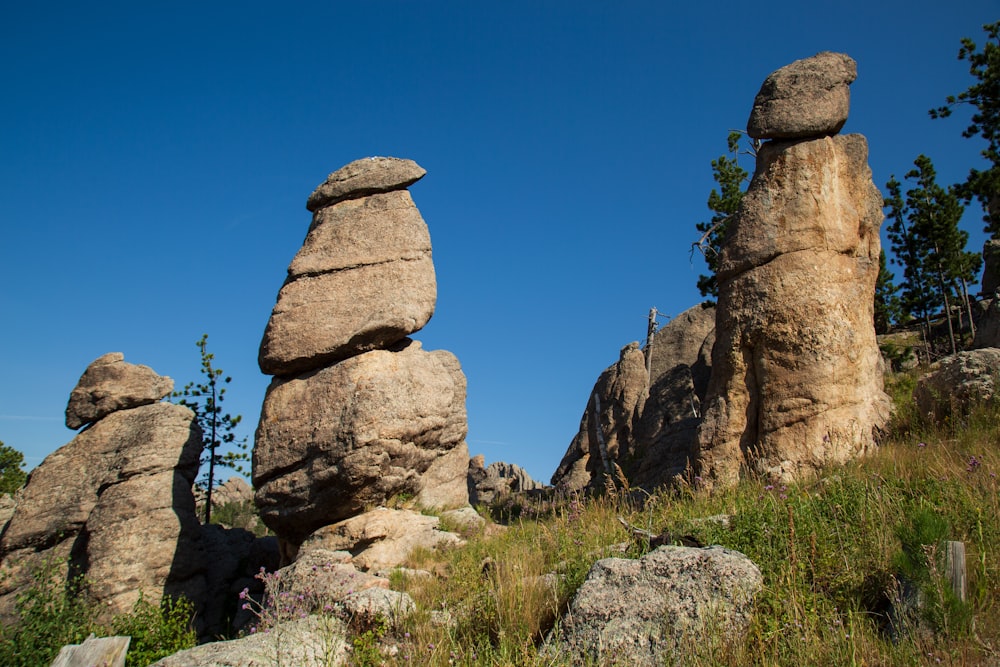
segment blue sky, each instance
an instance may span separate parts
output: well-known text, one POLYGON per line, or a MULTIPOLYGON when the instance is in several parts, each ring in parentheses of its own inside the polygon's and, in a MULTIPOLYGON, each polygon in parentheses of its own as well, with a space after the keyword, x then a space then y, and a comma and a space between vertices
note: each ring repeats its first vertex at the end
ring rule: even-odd
MULTIPOLYGON (((907 171, 921 151, 933 158, 942 183, 956 182, 979 162, 980 142, 961 138, 968 114, 931 122, 926 110, 970 85, 967 64, 956 59, 961 36, 982 41, 981 25, 1000 18, 997 1, 789 3, 564 2, 213 2, 6 3, 0 11, 0 308, 0 440, 24 452, 29 468, 73 437, 62 419, 69 393, 90 361, 112 350, 185 384, 199 373, 197 340, 206 332, 218 365, 233 377, 226 406, 245 417, 244 434, 252 436, 268 379, 256 368, 257 348, 286 269, 310 224, 305 199, 328 173, 362 156, 387 155, 415 159, 429 174, 410 191, 431 231, 439 288, 436 314, 417 338, 428 348, 455 352, 467 377, 470 451, 521 465, 546 482, 576 431, 592 384, 622 346, 643 336, 650 306, 672 316, 701 301, 694 284, 705 266, 689 254, 713 184, 709 162, 724 151, 727 131, 744 127, 755 94, 768 72, 823 50, 844 51, 859 61, 847 131, 867 135, 876 185, 907 171)), ((983 241, 978 210, 969 210, 965 224, 977 249, 983 241)))

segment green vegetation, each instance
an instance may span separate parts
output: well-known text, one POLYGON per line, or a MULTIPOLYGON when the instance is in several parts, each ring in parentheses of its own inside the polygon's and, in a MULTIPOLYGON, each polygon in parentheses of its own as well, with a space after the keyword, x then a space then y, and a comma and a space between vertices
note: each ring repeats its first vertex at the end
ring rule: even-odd
POLYGON ((195 645, 196 637, 191 625, 194 610, 189 601, 165 599, 159 608, 140 597, 130 613, 116 616, 108 623, 99 622, 99 607, 87 596, 84 578, 78 577, 65 581, 66 563, 50 559, 32 570, 33 584, 18 595, 16 603, 16 622, 9 626, 0 625, 0 664, 10 667, 36 667, 50 664, 65 644, 81 644, 91 632, 98 636, 129 635, 132 639, 126 661, 126 667, 144 667, 160 658, 195 645))
POLYGON ((921 419, 911 401, 916 372, 892 376, 887 388, 899 404, 890 432, 874 455, 852 464, 827 469, 820 478, 797 484, 772 486, 753 480, 711 495, 687 486, 646 496, 634 492, 620 479, 603 497, 568 497, 508 504, 499 509, 512 521, 505 530, 489 525, 464 547, 444 554, 420 551, 412 556, 410 565, 446 575, 432 579, 394 577, 393 586, 411 593, 420 611, 382 641, 399 647, 395 657, 384 657, 388 664, 448 665, 559 664, 557 658, 540 654, 540 644, 597 558, 608 555, 637 557, 646 549, 633 540, 624 552, 619 545, 630 542, 617 517, 650 530, 693 535, 706 544, 718 544, 741 551, 759 565, 766 581, 751 628, 738 642, 692 646, 682 665, 856 665, 993 664, 1000 658, 1000 560, 1000 502, 997 475, 1000 471, 1000 404, 981 405, 966 416, 935 425, 921 419), (965 604, 956 599, 944 577, 941 540, 964 541, 968 566, 968 597, 965 604), (906 587, 920 591, 921 606, 908 616, 901 591, 906 587), (447 612, 455 622, 453 628, 439 623, 431 610, 447 612), (728 515, 728 525, 705 518, 728 515))
POLYGON ((206 495, 204 523, 211 523, 212 501, 212 492, 216 483, 216 467, 228 467, 241 474, 245 472, 242 463, 249 460, 246 437, 236 440, 236 430, 243 416, 224 413, 222 409, 226 387, 233 379, 213 365, 214 354, 207 352, 207 333, 196 343, 200 350, 201 368, 205 380, 201 383, 190 382, 180 391, 173 392, 173 396, 180 398, 179 403, 189 408, 195 413, 198 424, 202 430, 205 454, 202 459, 202 465, 207 464, 208 468, 200 483, 206 489, 206 495), (236 447, 235 451, 220 452, 222 445, 236 447))
POLYGON ((0 494, 4 493, 13 494, 25 485, 27 474, 23 469, 24 463, 23 453, 7 445, 0 441, 0 494))

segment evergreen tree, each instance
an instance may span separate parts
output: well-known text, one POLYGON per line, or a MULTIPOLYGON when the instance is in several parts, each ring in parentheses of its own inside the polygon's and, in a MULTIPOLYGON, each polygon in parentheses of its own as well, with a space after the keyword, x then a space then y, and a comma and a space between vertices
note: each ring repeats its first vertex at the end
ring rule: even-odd
POLYGON ((899 288, 895 286, 893 282, 894 274, 888 270, 885 252, 880 250, 879 271, 876 283, 874 303, 874 320, 876 333, 881 334, 888 333, 892 325, 901 322, 903 315, 899 297, 897 295, 899 288))
POLYGON ((227 467, 244 474, 242 463, 248 460, 246 437, 236 440, 235 429, 241 421, 241 415, 234 416, 223 412, 221 405, 225 397, 226 386, 232 379, 213 365, 214 355, 207 352, 207 333, 198 342, 201 359, 201 372, 205 379, 203 383, 190 382, 180 391, 174 392, 174 397, 182 397, 178 403, 192 409, 203 434, 203 454, 201 464, 209 466, 202 480, 206 493, 204 524, 209 524, 211 519, 212 492, 216 482, 216 467, 227 467), (220 452, 221 445, 235 446, 237 451, 220 452))
POLYGON ((902 198, 901 185, 894 177, 886 184, 890 194, 885 203, 890 221, 887 230, 897 261, 903 265, 905 281, 901 301, 904 312, 921 317, 930 334, 930 319, 937 309, 944 308, 949 327, 952 351, 957 350, 951 317, 951 306, 961 300, 967 303, 968 295, 965 286, 975 278, 981 264, 980 254, 965 251, 969 233, 958 228, 964 209, 955 186, 945 188, 937 184, 933 164, 927 156, 921 155, 914 162, 915 167, 904 176, 916 184, 902 198))
POLYGON ((991 166, 983 171, 972 168, 966 181, 958 186, 958 194, 968 203, 973 197, 978 200, 984 211, 985 231, 995 238, 1000 237, 1000 21, 982 26, 988 38, 981 52, 971 39, 963 37, 957 58, 968 61, 971 75, 977 81, 963 92, 946 98, 946 105, 930 110, 931 118, 944 118, 950 116, 957 105, 968 104, 975 108, 970 124, 962 133, 965 138, 979 136, 988 143, 981 153, 991 166))
POLYGON ((714 213, 709 221, 696 224, 696 230, 703 233, 696 245, 702 252, 711 274, 699 276, 697 286, 702 296, 718 297, 718 286, 715 275, 718 268, 719 253, 731 220, 737 211, 744 193, 744 184, 749 180, 749 173, 738 164, 739 144, 742 133, 737 131, 731 131, 727 139, 728 155, 723 155, 711 162, 714 180, 719 184, 719 190, 713 188, 707 202, 708 208, 714 213))
POLYGON ((7 445, 0 441, 0 493, 13 494, 25 485, 27 474, 23 469, 24 463, 23 453, 7 445))

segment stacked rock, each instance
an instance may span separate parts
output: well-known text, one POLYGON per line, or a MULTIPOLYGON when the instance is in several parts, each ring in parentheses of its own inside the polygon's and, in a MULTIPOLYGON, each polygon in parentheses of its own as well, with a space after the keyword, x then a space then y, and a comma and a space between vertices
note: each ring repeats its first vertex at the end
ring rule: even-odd
POLYGON ((341 521, 394 497, 409 496, 422 506, 443 509, 467 505, 466 382, 457 358, 447 351, 426 351, 406 336, 420 330, 432 316, 436 300, 436 284, 428 229, 406 189, 426 173, 415 161, 381 157, 358 160, 331 174, 309 198, 307 207, 314 215, 305 242, 291 263, 261 343, 259 363, 263 372, 276 376, 267 391, 256 436, 253 458, 254 498, 264 521, 285 543, 295 547, 318 528, 341 521))
POLYGON ((202 436, 191 409, 159 401, 173 390, 173 381, 144 366, 125 363, 121 353, 109 353, 92 362, 71 394, 65 421, 69 428, 89 427, 48 457, 32 473, 0 542, 0 617, 11 612, 19 590, 30 584, 38 567, 62 567, 60 575, 85 574, 89 592, 105 614, 128 612, 140 595, 155 605, 164 594, 182 594, 199 604, 205 588, 205 567, 200 544, 200 532, 191 487, 198 470, 202 436))
POLYGON ((768 77, 757 96, 748 125, 749 136, 767 140, 758 150, 756 171, 722 248, 717 275, 719 290, 715 347, 705 413, 699 436, 701 474, 706 485, 735 483, 744 470, 783 480, 864 454, 874 446, 874 434, 889 418, 889 400, 882 388, 882 363, 873 325, 873 296, 879 265, 882 200, 867 163, 868 144, 862 135, 836 135, 847 120, 850 83, 856 79, 856 63, 844 54, 823 53, 781 68, 768 77))

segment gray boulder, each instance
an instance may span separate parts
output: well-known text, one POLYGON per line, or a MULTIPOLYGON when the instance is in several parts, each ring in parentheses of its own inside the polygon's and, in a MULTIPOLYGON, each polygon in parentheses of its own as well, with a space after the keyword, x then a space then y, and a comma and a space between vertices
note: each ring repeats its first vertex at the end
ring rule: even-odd
POLYGON ((416 182, 425 175, 426 171, 412 160, 389 157, 369 157, 354 161, 332 173, 328 177, 310 196, 307 202, 307 209, 313 212, 348 198, 403 189, 416 182))
POLYGON ((845 54, 822 52, 812 57, 796 61, 775 71, 766 78, 756 97, 747 126, 749 136, 760 139, 784 139, 811 138, 836 134, 844 125, 848 117, 850 97, 849 86, 857 77, 856 62, 845 54))
POLYGON ((172 391, 174 384, 171 378, 159 375, 148 366, 125 363, 123 353, 113 352, 101 356, 90 364, 71 393, 65 414, 66 427, 74 430, 89 423, 95 422, 115 411, 137 407, 159 401, 172 391))
POLYGON ((319 527, 340 521, 404 493, 426 504, 429 497, 448 500, 439 510, 468 505, 466 478, 468 455, 464 440, 467 430, 465 402, 466 381, 456 357, 447 351, 424 352, 419 343, 408 340, 391 350, 374 350, 296 378, 275 378, 268 390, 257 431, 253 465, 255 500, 265 523, 281 537, 295 545, 319 527), (450 479, 451 489, 441 485, 442 479, 450 479), (423 494, 432 479, 433 493, 423 494), (442 469, 446 464, 455 468, 450 473, 442 469))
POLYGON ((595 562, 562 621, 558 632, 547 639, 547 651, 574 664, 624 664, 642 666, 677 664, 687 642, 729 641, 738 637, 749 625, 755 596, 762 588, 763 580, 758 567, 741 553, 719 547, 697 548, 662 546, 638 560, 609 558, 595 562))
POLYGON ((975 402, 989 400, 995 397, 1000 386, 1000 348, 984 348, 960 352, 942 359, 931 366, 929 372, 919 379, 914 390, 914 398, 921 413, 940 420, 953 413, 963 413, 975 402))

